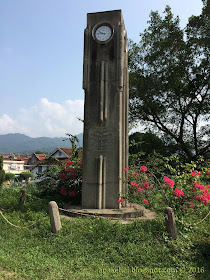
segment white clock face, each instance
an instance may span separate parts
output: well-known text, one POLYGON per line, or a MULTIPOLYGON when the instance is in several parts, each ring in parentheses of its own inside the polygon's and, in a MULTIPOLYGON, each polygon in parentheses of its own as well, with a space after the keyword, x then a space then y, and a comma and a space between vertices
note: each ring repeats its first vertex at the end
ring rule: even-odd
POLYGON ((98 27, 95 31, 95 39, 100 42, 105 42, 109 40, 112 36, 113 32, 110 26, 106 25, 102 25, 98 27))

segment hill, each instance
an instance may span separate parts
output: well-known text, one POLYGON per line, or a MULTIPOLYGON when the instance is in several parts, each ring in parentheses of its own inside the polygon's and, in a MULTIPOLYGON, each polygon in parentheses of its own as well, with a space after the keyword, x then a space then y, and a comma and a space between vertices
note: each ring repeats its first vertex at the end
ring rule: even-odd
MULTIPOLYGON (((55 149, 58 147, 62 147, 71 148, 71 144, 69 140, 63 141, 67 138, 65 137, 57 137, 53 138, 47 137, 42 137, 32 138, 23 134, 15 133, 10 133, 12 134, 0 135, 0 153, 11 153, 30 154, 39 151, 45 153, 51 153, 55 149)), ((83 133, 77 135, 79 142, 80 146, 82 146, 83 133)))

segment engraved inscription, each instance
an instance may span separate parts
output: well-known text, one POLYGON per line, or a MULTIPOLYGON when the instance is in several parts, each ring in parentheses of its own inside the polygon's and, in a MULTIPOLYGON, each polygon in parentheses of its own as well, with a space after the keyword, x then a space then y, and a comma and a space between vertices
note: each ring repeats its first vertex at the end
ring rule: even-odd
POLYGON ((89 133, 89 137, 90 141, 89 150, 104 151, 110 151, 114 149, 114 141, 113 130, 102 127, 92 129, 89 133))

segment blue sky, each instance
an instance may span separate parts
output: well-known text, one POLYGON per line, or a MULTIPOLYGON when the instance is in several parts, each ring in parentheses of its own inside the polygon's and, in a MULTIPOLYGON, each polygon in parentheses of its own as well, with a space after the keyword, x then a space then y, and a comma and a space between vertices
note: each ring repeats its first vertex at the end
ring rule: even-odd
POLYGON ((181 28, 185 27, 191 15, 200 15, 202 7, 202 0, 113 0, 101 1, 91 0, 87 1, 81 0, 76 1, 70 0, 0 0, 0 134, 15 133, 23 133, 32 137, 46 136, 53 137, 64 137, 66 133, 78 134, 83 131, 82 122, 78 121, 77 117, 83 118, 84 94, 82 87, 83 55, 83 39, 87 13, 120 9, 122 10, 128 37, 135 42, 139 42, 139 35, 147 26, 150 10, 157 11, 162 14, 166 5, 170 6, 174 15, 179 15, 181 28))

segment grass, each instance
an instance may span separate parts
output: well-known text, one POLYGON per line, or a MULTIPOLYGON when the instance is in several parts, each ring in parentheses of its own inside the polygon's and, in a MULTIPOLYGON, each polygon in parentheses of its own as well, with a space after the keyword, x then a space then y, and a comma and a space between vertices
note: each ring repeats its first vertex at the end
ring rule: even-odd
MULTIPOLYGON (((43 200, 39 199, 39 195, 33 187, 27 188, 27 200, 25 206, 19 206, 20 188, 0 189, 0 207, 4 209, 2 212, 8 220, 16 225, 27 226, 37 221, 35 226, 24 229, 16 228, 10 225, 0 216, 0 279, 31 279, 35 280, 72 279, 155 279, 208 279, 210 272, 210 259, 209 255, 210 249, 209 219, 194 227, 186 226, 183 221, 177 221, 179 238, 175 241, 168 240, 163 219, 148 221, 136 221, 131 224, 126 225, 115 223, 105 219, 75 218, 71 220, 62 219, 62 228, 58 235, 51 234, 49 218, 47 214, 47 206, 49 201, 56 198, 49 197, 43 200)), ((201 209, 201 214, 196 215, 190 212, 186 220, 189 224, 200 220, 208 213, 201 209)))

